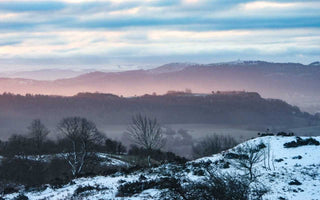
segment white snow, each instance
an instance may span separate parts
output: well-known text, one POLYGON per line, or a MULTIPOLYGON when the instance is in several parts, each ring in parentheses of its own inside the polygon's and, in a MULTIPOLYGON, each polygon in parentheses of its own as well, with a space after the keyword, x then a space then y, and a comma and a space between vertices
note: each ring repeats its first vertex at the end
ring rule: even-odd
MULTIPOLYGON (((309 145, 292 148, 284 148, 284 143, 293 141, 296 137, 267 136, 253 139, 239 145, 264 143, 267 147, 262 150, 266 151, 270 149, 269 156, 265 162, 261 161, 256 168, 259 175, 258 180, 271 190, 263 199, 279 199, 279 197, 292 200, 305 200, 320 199, 320 146, 309 145), (288 185, 292 180, 297 180, 303 184, 300 185, 288 185), (270 168, 265 165, 269 160, 270 168), (280 158, 284 160, 279 162, 280 158)), ((142 192, 131 197, 124 198, 116 197, 117 189, 123 181, 128 182, 137 181, 142 174, 149 180, 163 175, 155 173, 160 170, 165 171, 166 173, 181 179, 187 179, 191 181, 198 181, 204 178, 193 174, 192 167, 192 163, 208 162, 209 161, 213 162, 223 158, 225 153, 218 154, 208 157, 203 158, 187 163, 187 166, 192 170, 188 172, 184 170, 177 172, 172 170, 175 165, 171 164, 164 165, 153 169, 154 173, 149 172, 136 172, 129 175, 99 176, 91 178, 81 178, 74 180, 75 183, 71 185, 70 184, 58 189, 47 188, 46 190, 39 192, 29 192, 23 193, 32 200, 49 199, 56 200, 71 198, 75 190, 80 186, 98 186, 103 189, 99 191, 93 190, 89 192, 85 198, 94 200, 103 199, 159 199, 160 190, 154 189, 149 189, 142 192)), ((242 173, 232 166, 226 169, 221 169, 221 173, 231 173, 235 172, 242 173)), ((12 199, 19 194, 12 194, 4 197, 6 199, 12 199)), ((319 141, 320 137, 312 137, 319 141)), ((231 149, 226 152, 231 152, 235 149, 231 149)), ((308 137, 301 137, 304 139, 308 137)))

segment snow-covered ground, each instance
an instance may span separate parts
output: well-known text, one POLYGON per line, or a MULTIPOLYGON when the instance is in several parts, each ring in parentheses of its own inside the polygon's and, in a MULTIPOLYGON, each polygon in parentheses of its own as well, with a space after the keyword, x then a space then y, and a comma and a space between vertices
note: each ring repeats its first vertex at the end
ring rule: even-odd
MULTIPOLYGON (((122 161, 119 157, 118 159, 113 155, 105 153, 97 153, 96 156, 101 159, 102 159, 101 165, 112 166, 118 166, 125 167, 129 167, 130 165, 129 163, 122 161)), ((68 155, 61 153, 60 154, 56 154, 38 155, 28 155, 26 158, 26 159, 36 161, 44 162, 48 162, 55 158, 63 159, 68 155)), ((3 158, 4 157, 0 156, 0 163, 3 158)), ((18 156, 17 156, 15 157, 20 157, 18 156)))
MULTIPOLYGON (((249 144, 253 144, 258 145, 262 143, 267 147, 263 149, 264 153, 264 158, 256 167, 257 180, 265 185, 270 190, 264 197, 264 199, 276 199, 305 200, 320 199, 320 146, 310 145, 291 148, 284 148, 284 143, 290 142, 297 139, 293 137, 268 136, 254 139, 238 145, 238 147, 249 144), (302 184, 290 185, 289 183, 296 180, 302 184)), ((61 188, 55 189, 48 187, 44 191, 23 192, 30 200, 50 199, 54 200, 69 199, 73 197, 77 188, 87 186, 92 186, 98 189, 92 189, 86 193, 82 194, 83 199, 159 199, 160 190, 154 189, 148 189, 142 192, 126 198, 116 196, 118 192, 118 187, 124 183, 132 182, 141 180, 141 174, 147 180, 173 176, 179 179, 184 179, 190 181, 198 181, 202 179, 204 175, 196 175, 195 171, 197 164, 205 163, 214 166, 216 161, 225 160, 226 153, 235 152, 236 147, 220 154, 218 154, 189 162, 182 167, 178 165, 169 164, 160 166, 160 167, 137 172, 127 175, 121 173, 110 176, 100 176, 89 178, 81 178, 74 180, 74 183, 66 185, 61 188)), ((244 172, 232 166, 234 160, 228 159, 231 164, 229 168, 224 168, 218 169, 223 173, 242 173, 244 172)), ((14 199, 19 193, 4 196, 5 199, 14 199)), ((319 141, 320 137, 312 137, 319 141)))

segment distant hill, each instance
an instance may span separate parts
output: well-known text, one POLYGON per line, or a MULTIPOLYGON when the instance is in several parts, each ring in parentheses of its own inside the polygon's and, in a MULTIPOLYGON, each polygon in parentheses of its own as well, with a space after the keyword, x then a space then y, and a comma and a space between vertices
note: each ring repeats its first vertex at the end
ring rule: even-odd
POLYGON ((224 90, 235 90, 258 91, 263 97, 270 98, 276 98, 284 100, 291 104, 296 105, 309 112, 315 113, 320 111, 320 70, 319 65, 315 62, 309 65, 305 65, 297 63, 273 63, 261 61, 235 61, 237 62, 217 63, 213 64, 173 63, 164 65, 154 69, 146 70, 138 70, 119 72, 93 72, 81 75, 76 77, 53 81, 38 81, 26 79, 16 79, 0 78, 0 92, 10 92, 22 94, 30 93, 35 94, 62 95, 74 95, 80 92, 91 92, 112 93, 117 95, 132 96, 156 93, 163 94, 170 90, 184 90, 188 88, 197 93, 211 93, 211 91, 224 90))
POLYGON ((58 122, 64 117, 71 116, 82 116, 94 121, 99 126, 105 126, 109 124, 118 124, 127 125, 131 120, 132 114, 144 113, 158 118, 161 123, 166 124, 210 124, 225 125, 231 127, 242 127, 257 130, 264 130, 270 127, 288 128, 303 127, 315 125, 320 125, 318 117, 301 111, 298 107, 292 106, 281 100, 273 99, 264 99, 258 93, 252 92, 217 92, 214 94, 193 94, 181 92, 158 96, 154 95, 147 95, 128 98, 124 98, 111 94, 89 93, 81 93, 71 97, 34 95, 29 95, 25 96, 8 94, 0 95, 0 106, 1 110, 0 115, 0 132, 3 136, 16 131, 25 130, 32 119, 38 118, 43 120, 50 128, 54 128, 58 122))
POLYGON ((60 79, 71 78, 90 72, 94 70, 73 71, 75 70, 54 69, 41 69, 43 70, 24 71, 14 72, 0 73, 0 77, 9 78, 20 78, 24 79, 43 80, 50 81, 60 79))

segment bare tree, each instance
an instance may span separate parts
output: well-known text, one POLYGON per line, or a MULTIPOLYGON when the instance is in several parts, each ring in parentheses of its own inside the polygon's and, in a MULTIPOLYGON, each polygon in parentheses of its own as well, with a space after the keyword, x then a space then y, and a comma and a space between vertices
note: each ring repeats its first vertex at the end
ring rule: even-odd
MULTIPOLYGON (((165 141, 163 137, 162 130, 162 129, 156 118, 153 119, 148 117, 149 116, 144 116, 140 114, 138 114, 132 117, 132 124, 128 127, 127 132, 133 142, 149 151, 151 150, 158 149, 162 148, 165 144, 165 141)), ((150 161, 150 156, 148 156, 148 161, 150 167, 150 161)))
POLYGON ((36 151, 39 155, 41 153, 41 149, 43 144, 46 139, 46 138, 49 133, 49 131, 45 126, 40 120, 41 119, 37 119, 33 120, 28 128, 28 135, 34 144, 36 149, 36 151))
POLYGON ((249 180, 254 181, 254 180, 257 176, 255 169, 256 164, 261 163, 259 162, 263 161, 263 157, 264 153, 261 149, 267 147, 262 143, 258 145, 250 144, 247 143, 237 148, 236 151, 239 156, 236 160, 235 158, 236 163, 235 163, 237 168, 245 170, 249 176, 249 180))
POLYGON ((71 142, 71 147, 67 151, 65 157, 69 165, 70 165, 73 176, 79 175, 82 171, 84 166, 88 160, 90 156, 90 148, 95 142, 100 140, 101 136, 96 127, 94 123, 84 118, 78 117, 69 117, 64 119, 60 122, 58 126, 58 130, 71 142))
POLYGON ((152 119, 147 116, 143 116, 139 114, 132 117, 132 123, 128 128, 127 130, 130 137, 132 141, 136 144, 145 148, 146 149, 150 150, 155 149, 159 149, 163 147, 165 143, 164 140, 161 127, 156 118, 152 119))

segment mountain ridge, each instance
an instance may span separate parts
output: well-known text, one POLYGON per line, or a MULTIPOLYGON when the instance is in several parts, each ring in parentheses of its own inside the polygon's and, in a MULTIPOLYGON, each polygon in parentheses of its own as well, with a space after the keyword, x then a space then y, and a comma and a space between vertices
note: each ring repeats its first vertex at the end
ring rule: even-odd
POLYGON ((22 94, 38 94, 61 95, 71 96, 81 92, 92 92, 111 93, 126 96, 131 96, 156 93, 159 94, 164 94, 169 90, 184 90, 187 88, 196 93, 211 93, 211 91, 224 90, 235 90, 258 91, 263 97, 272 98, 279 98, 298 106, 309 112, 317 112, 320 108, 320 95, 318 91, 320 90, 320 67, 312 65, 305 65, 297 63, 273 63, 262 61, 245 61, 240 63, 226 64, 227 63, 214 64, 174 63, 161 66, 157 68, 146 70, 136 70, 117 72, 100 72, 98 71, 85 74, 72 78, 49 81, 32 81, 17 79, 0 79, 0 93, 5 92, 10 92, 22 94))

